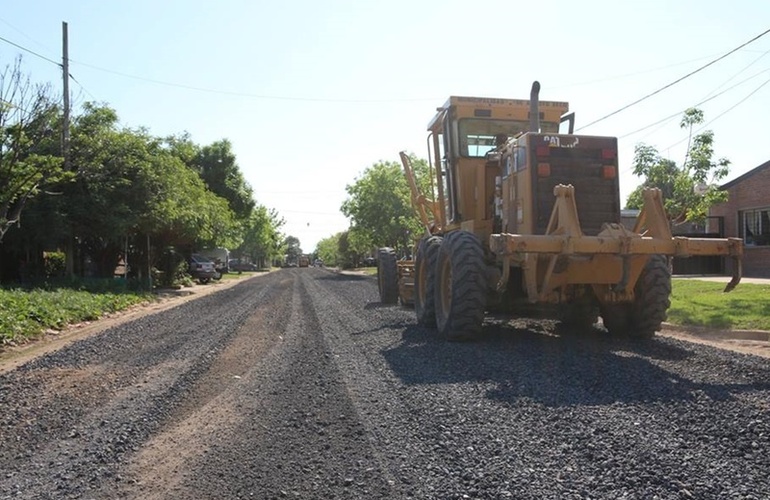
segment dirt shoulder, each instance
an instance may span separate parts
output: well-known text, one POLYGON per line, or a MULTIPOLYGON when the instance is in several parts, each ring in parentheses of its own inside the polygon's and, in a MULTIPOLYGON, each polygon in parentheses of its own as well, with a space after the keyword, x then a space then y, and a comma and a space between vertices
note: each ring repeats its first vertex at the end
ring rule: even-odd
POLYGON ((754 330, 724 330, 666 324, 663 330, 657 334, 677 339, 711 346, 736 352, 770 358, 770 332, 754 330))

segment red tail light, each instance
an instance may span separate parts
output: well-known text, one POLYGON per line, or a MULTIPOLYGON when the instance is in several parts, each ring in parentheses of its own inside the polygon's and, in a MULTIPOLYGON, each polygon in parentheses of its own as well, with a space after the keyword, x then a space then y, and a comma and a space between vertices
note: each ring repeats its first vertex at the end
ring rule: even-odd
POLYGON ((537 173, 539 177, 549 177, 551 173, 550 166, 550 164, 546 163, 538 163, 537 168, 537 173))
POLYGON ((545 156, 549 156, 550 154, 550 148, 547 146, 538 146, 536 149, 536 154, 538 157, 545 156))
POLYGON ((604 165, 602 174, 604 179, 611 179, 615 178, 617 174, 615 166, 611 165, 604 165))
POLYGON ((616 157, 617 153, 615 149, 602 149, 602 159, 615 159, 616 157))

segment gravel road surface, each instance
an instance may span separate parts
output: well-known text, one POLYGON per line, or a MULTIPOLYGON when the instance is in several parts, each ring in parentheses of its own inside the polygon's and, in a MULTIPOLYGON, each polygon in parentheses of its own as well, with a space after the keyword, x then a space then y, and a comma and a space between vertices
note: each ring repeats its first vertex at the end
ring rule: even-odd
POLYGON ((574 335, 547 321, 487 318, 482 338, 472 343, 447 343, 415 322, 413 310, 379 304, 374 279, 306 268, 275 271, 163 311, 115 326, 0 374, 0 498, 51 499, 65 498, 452 499, 651 499, 770 499, 770 367, 766 359, 664 337, 645 342, 610 338, 601 328, 589 335, 574 335))

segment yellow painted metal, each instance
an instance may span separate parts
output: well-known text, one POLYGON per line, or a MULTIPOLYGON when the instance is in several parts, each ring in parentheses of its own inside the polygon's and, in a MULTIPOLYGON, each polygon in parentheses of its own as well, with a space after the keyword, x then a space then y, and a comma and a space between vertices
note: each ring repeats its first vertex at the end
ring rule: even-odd
POLYGON ((733 289, 740 280, 740 259, 743 253, 743 241, 739 238, 689 238, 672 236, 663 207, 660 189, 648 189, 643 192, 644 205, 633 232, 618 224, 606 224, 598 236, 586 236, 582 234, 575 201, 574 187, 570 185, 558 185, 553 189, 556 199, 545 235, 501 233, 491 235, 489 239, 490 250, 497 256, 507 260, 514 259, 521 262, 527 295, 529 302, 559 301, 559 297, 553 293, 564 285, 577 284, 593 285, 598 298, 604 302, 626 301, 633 297, 633 289, 649 256, 654 254, 678 257, 701 255, 724 255, 735 259, 735 274, 725 291, 733 289))
POLYGON ((414 287, 415 265, 413 260, 397 261, 398 278, 399 298, 402 305, 412 305, 414 302, 414 287))

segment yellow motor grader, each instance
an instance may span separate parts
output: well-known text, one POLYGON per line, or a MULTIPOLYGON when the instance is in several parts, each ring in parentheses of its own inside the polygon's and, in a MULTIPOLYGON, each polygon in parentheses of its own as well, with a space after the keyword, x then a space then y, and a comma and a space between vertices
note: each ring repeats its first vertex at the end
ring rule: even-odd
POLYGON ((685 238, 672 235, 659 189, 648 189, 643 192, 644 205, 632 230, 621 224, 617 138, 574 134, 574 113, 568 113, 567 102, 539 100, 539 82, 534 82, 529 100, 500 99, 451 96, 428 124, 428 148, 434 186, 429 196, 418 194, 406 156, 401 154, 412 191, 412 202, 426 229, 417 247, 415 260, 399 264, 387 257, 380 261, 380 289, 383 302, 393 302, 407 283, 398 276, 412 276, 415 313, 420 324, 437 328, 448 340, 469 339, 480 332, 486 311, 493 309, 521 315, 536 309, 539 315, 562 320, 568 328, 585 329, 597 322, 600 315, 609 333, 647 338, 659 330, 670 305, 672 256, 720 255, 732 258, 732 278, 724 291, 731 291, 740 281, 743 246, 740 238, 685 238), (568 128, 568 133, 559 133, 560 127, 568 128))

